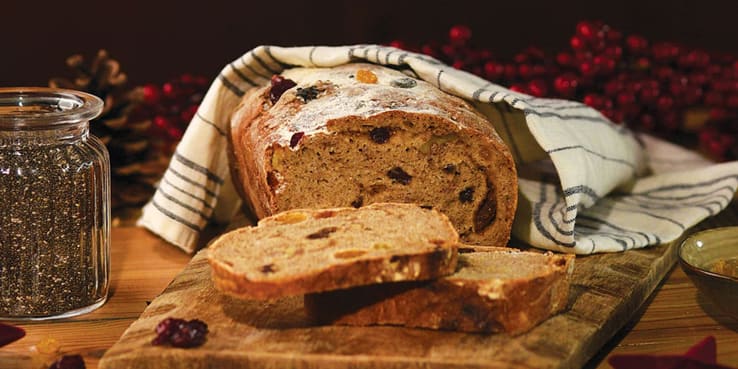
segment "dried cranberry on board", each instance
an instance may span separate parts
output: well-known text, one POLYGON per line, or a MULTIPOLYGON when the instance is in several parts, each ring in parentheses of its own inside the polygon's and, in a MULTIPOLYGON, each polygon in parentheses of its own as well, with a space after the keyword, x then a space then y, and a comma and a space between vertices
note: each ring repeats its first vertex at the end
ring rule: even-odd
POLYGON ((269 91, 269 98, 272 104, 274 104, 280 99, 284 92, 293 87, 297 85, 294 81, 283 77, 280 75, 273 75, 270 82, 271 83, 271 87, 269 91))
POLYGON ((159 323, 155 329, 157 335, 152 341, 152 345, 164 345, 168 344, 174 347, 185 348, 190 348, 202 345, 205 341, 208 330, 207 324, 197 319, 189 320, 174 318, 166 318, 159 323))

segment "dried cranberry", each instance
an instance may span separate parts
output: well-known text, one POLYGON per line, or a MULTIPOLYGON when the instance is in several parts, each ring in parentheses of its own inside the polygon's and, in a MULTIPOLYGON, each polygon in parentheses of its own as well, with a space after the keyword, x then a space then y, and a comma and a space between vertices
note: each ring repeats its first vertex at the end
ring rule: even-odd
POLYGON ((155 329, 157 335, 152 342, 153 345, 162 345, 169 344, 175 347, 188 348, 202 345, 208 332, 207 324, 199 320, 195 319, 187 321, 183 319, 171 318, 166 318, 159 323, 155 329))
POLYGON ((410 175, 401 168, 399 167, 394 167, 387 172, 387 176, 395 181, 400 183, 404 185, 408 185, 410 182, 412 178, 412 176, 410 175))
POLYGON ((474 233, 480 233, 490 225, 496 219, 496 199, 495 188, 492 183, 487 182, 488 190, 484 200, 479 206, 474 216, 474 233))
POLYGON ((275 104, 280 98, 284 92, 293 87, 296 86, 296 82, 289 79, 285 78, 280 75, 274 75, 271 79, 271 87, 269 93, 269 97, 272 104, 275 104))
POLYGON ((303 132, 296 132, 291 136, 290 143, 290 147, 293 148, 296 146, 303 137, 306 134, 303 132))
POLYGON ((25 332, 22 328, 2 323, 0 323, 0 347, 6 345, 15 341, 25 336, 25 332))
POLYGON ((311 100, 316 99, 318 95, 321 92, 317 87, 313 86, 309 86, 311 87, 303 88, 298 88, 296 92, 296 96, 300 98, 306 103, 311 100))
POLYGON ((373 141, 380 144, 385 143, 388 141, 391 135, 391 131, 388 128, 384 127, 379 127, 372 129, 370 132, 370 136, 373 141))
POLYGON ((459 192, 459 201, 463 203, 468 203, 472 201, 473 200, 474 192, 474 187, 468 187, 459 192))
POLYGON ((445 173, 452 174, 459 174, 457 171, 457 167, 453 164, 446 164, 442 169, 445 173))
POLYGON ((65 355, 50 365, 49 369, 85 369, 86 367, 83 359, 81 355, 77 354, 78 355, 65 355))
POLYGON ((330 236, 330 234, 335 232, 339 229, 338 228, 334 226, 332 227, 327 227, 320 230, 307 236, 308 239, 317 239, 326 238, 330 236))
POLYGON ((200 320, 194 319, 181 326, 179 330, 173 333, 170 339, 171 345, 175 347, 186 348, 196 347, 201 345, 205 342, 206 334, 209 332, 206 324, 200 320))
POLYGON ((274 264, 265 264, 267 265, 263 265, 260 269, 261 273, 265 274, 277 272, 276 271, 274 264))

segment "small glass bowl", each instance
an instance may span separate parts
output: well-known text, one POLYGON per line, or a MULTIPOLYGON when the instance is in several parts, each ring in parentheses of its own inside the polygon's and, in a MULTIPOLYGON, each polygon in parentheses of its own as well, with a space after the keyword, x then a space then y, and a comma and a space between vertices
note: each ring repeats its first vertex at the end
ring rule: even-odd
POLYGON ((735 266, 738 261, 738 226, 732 226, 706 230, 693 234, 683 241, 679 249, 679 258, 681 266, 687 275, 702 293, 723 312, 734 319, 738 319, 738 274, 735 267, 730 271, 716 269, 720 263, 735 266))

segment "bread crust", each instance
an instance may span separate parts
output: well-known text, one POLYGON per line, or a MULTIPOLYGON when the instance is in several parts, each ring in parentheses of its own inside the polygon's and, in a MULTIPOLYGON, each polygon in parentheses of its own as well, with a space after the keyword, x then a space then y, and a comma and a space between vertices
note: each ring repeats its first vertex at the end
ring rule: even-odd
MULTIPOLYGON (((544 320, 564 309, 568 298, 569 280, 574 261, 574 255, 535 254, 537 258, 547 257, 546 265, 539 272, 513 278, 468 278, 456 274, 430 282, 405 282, 370 286, 305 295, 305 307, 307 312, 317 323, 361 326, 374 325, 400 325, 410 327, 485 333, 501 332, 516 335, 526 332, 544 320)), ((485 252, 501 253, 506 258, 529 257, 531 253, 494 250, 485 252)), ((463 269, 467 259, 481 252, 460 254, 459 267, 463 269)))
MULTIPOLYGON (((493 222, 488 225, 474 227, 476 231, 461 233, 465 243, 505 246, 508 241, 517 204, 517 179, 515 166, 509 150, 489 122, 469 104, 422 81, 417 81, 413 88, 395 88, 381 81, 407 77, 401 73, 379 66, 367 64, 350 64, 333 68, 298 68, 285 71, 282 75, 297 82, 297 87, 287 90, 274 105, 269 101, 269 86, 251 90, 245 96, 231 119, 230 144, 232 178, 235 185, 255 215, 261 218, 292 208, 305 207, 297 202, 280 209, 278 202, 283 186, 291 186, 269 176, 280 172, 273 167, 275 152, 300 150, 303 144, 322 137, 338 138, 346 130, 364 126, 377 126, 388 121, 403 121, 427 126, 423 127, 413 126, 413 130, 422 131, 430 128, 459 135, 481 147, 474 159, 479 171, 486 177, 488 190, 494 191, 493 222), (369 70, 379 76, 380 84, 360 83, 347 77, 359 69, 369 70), (313 100, 306 102, 297 95, 297 89, 308 86, 320 86, 320 94, 313 100), (300 135, 299 143, 295 145, 295 134, 300 135)), ((329 192, 342 184, 328 183, 325 190, 329 192)), ((406 202, 401 195, 385 201, 406 202)), ((348 206, 351 204, 335 202, 328 206, 348 206)), ((387 168, 376 168, 381 176, 387 168)), ((452 219, 459 230, 458 220, 452 219)), ((466 228, 472 228, 471 224, 465 224, 466 228)))

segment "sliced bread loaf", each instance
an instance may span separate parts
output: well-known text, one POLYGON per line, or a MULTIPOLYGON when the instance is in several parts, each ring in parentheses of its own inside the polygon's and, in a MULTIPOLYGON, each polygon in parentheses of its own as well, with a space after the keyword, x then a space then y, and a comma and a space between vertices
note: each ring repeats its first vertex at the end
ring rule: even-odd
POLYGON ((451 274, 456 269, 458 235, 446 216, 437 211, 410 204, 377 203, 366 207, 313 210, 292 210, 262 219, 256 227, 243 228, 224 234, 209 246, 208 259, 213 271, 212 278, 216 288, 235 297, 254 299, 266 299, 346 288, 382 282, 432 279, 451 274))
POLYGON ((476 248, 477 252, 460 253, 456 274, 433 281, 391 283, 306 295, 305 306, 308 314, 318 322, 346 325, 393 325, 473 332, 505 332, 514 335, 526 332, 544 320, 565 308, 568 296, 570 275, 573 269, 574 256, 536 253, 500 248, 476 248))

